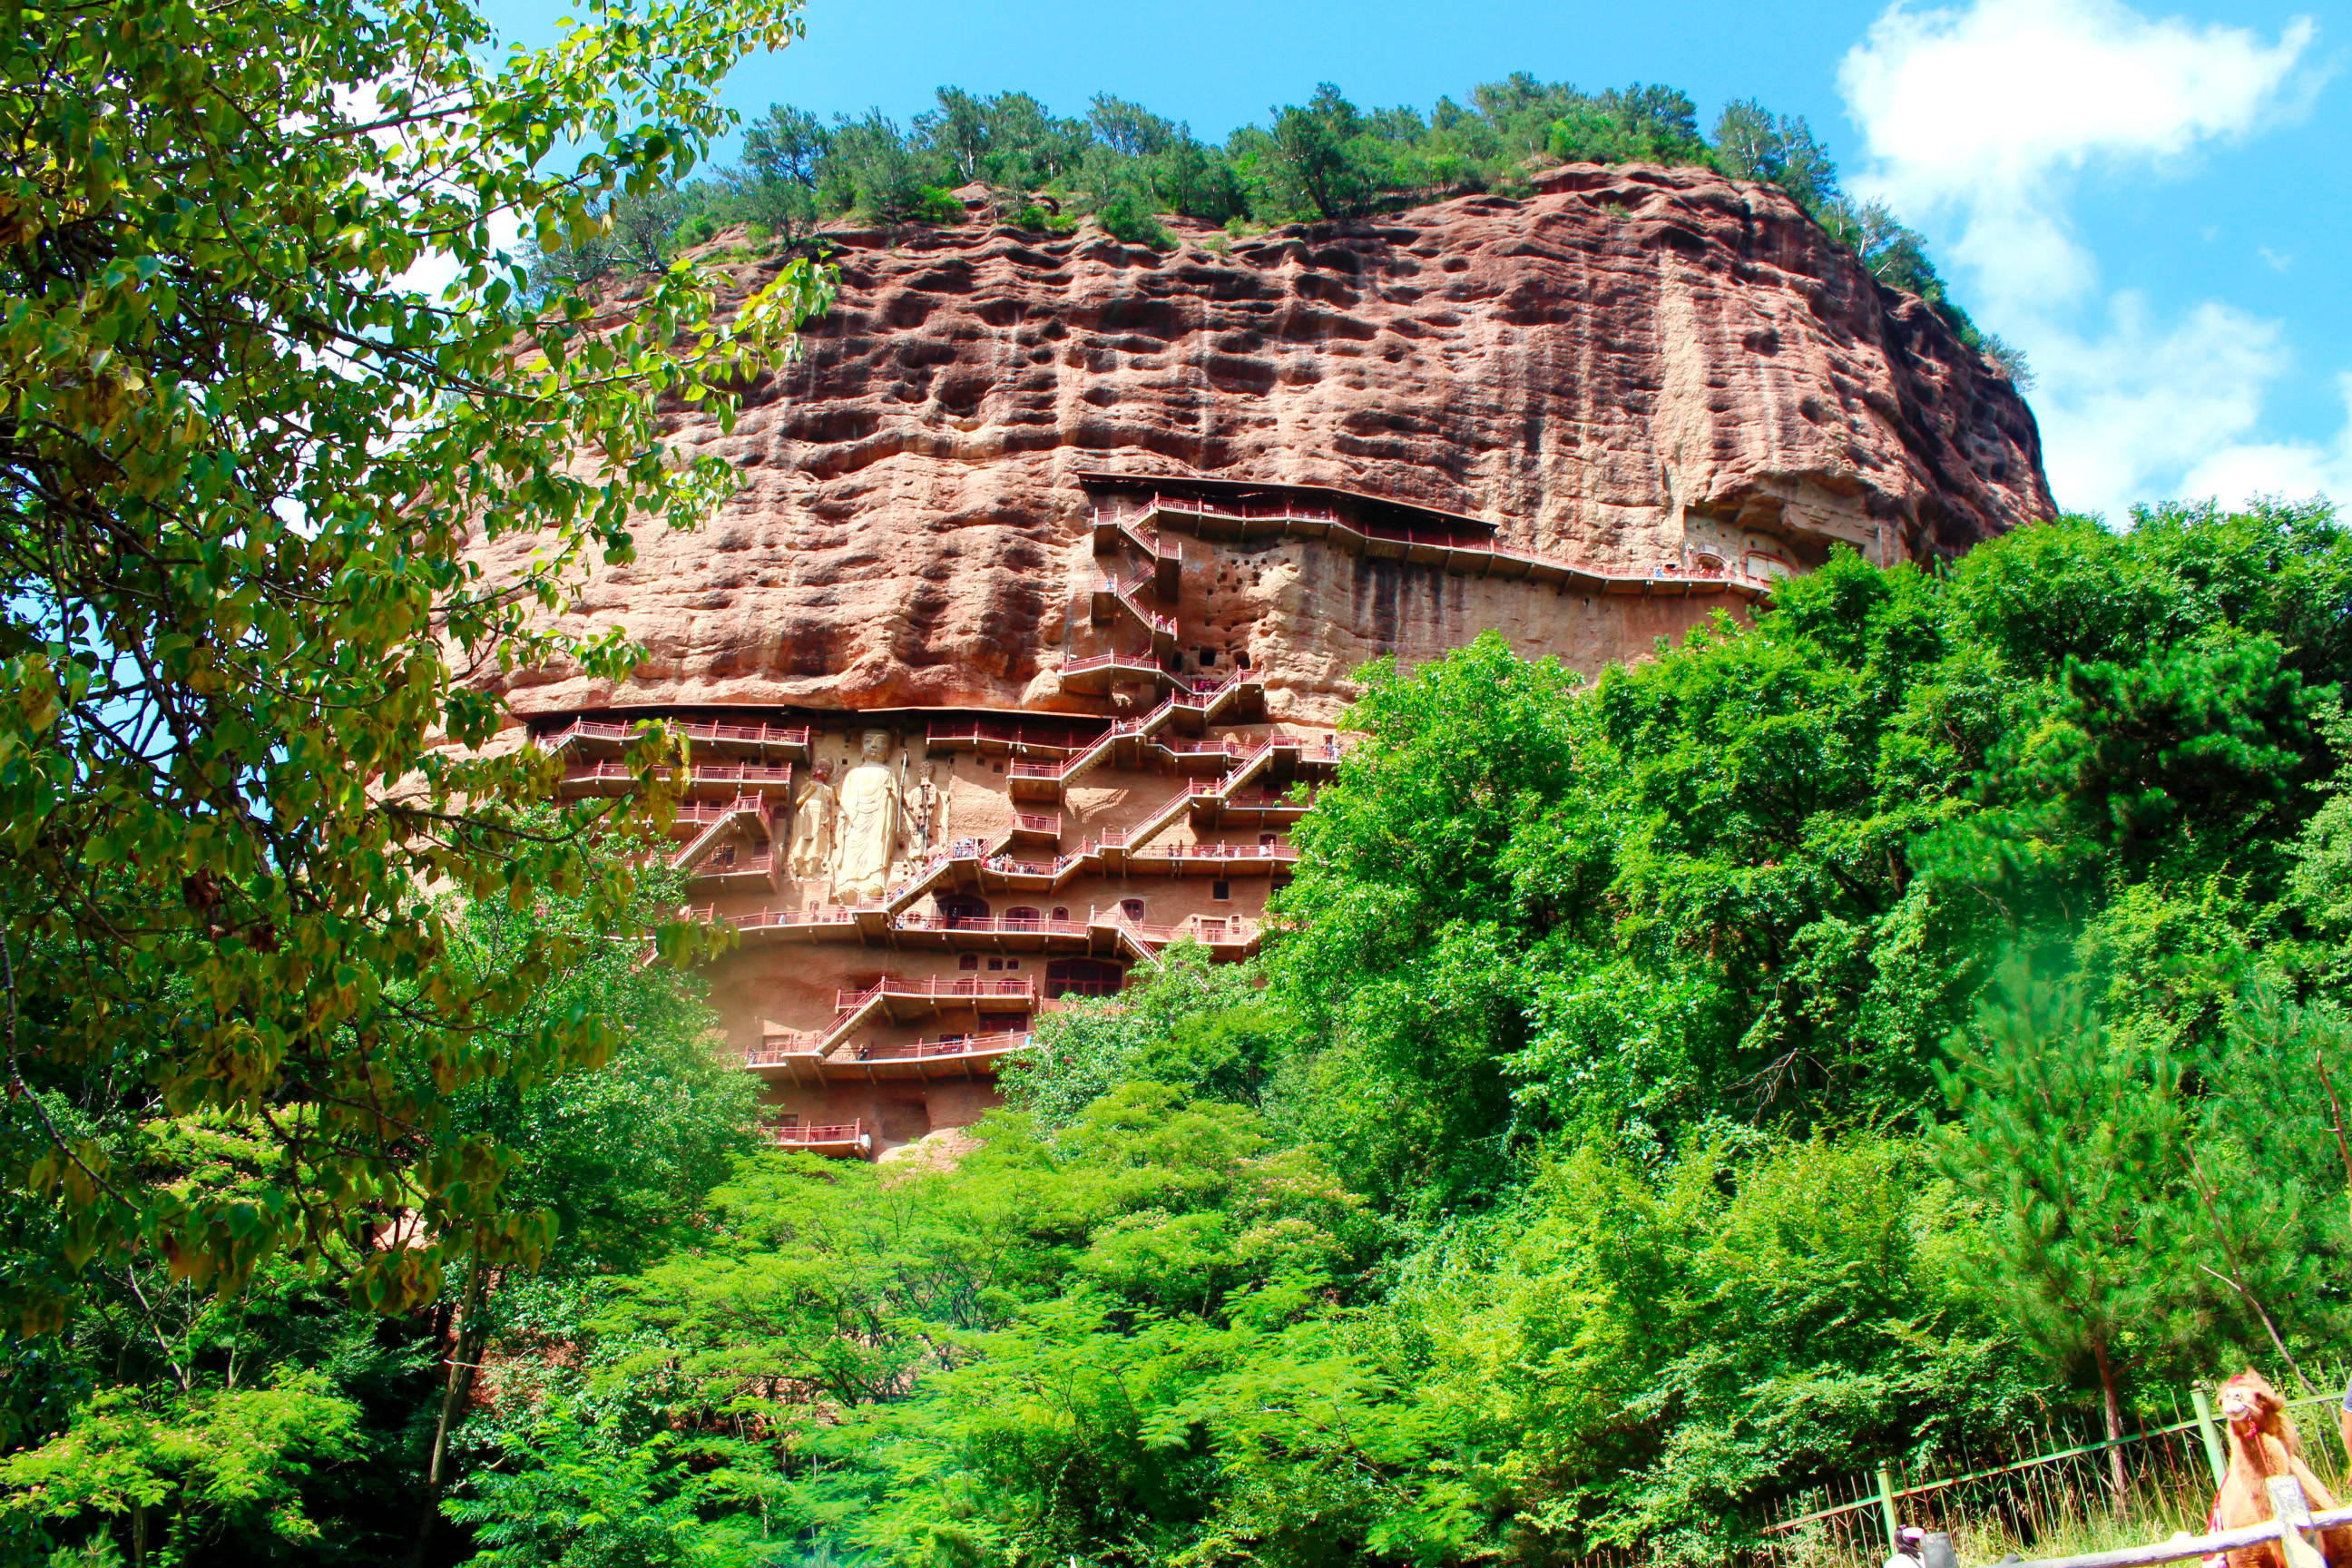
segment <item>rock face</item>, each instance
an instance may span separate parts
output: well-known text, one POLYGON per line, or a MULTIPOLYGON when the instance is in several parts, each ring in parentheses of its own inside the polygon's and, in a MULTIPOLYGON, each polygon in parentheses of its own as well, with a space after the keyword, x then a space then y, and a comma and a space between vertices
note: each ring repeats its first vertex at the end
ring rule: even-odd
POLYGON ((572 615, 627 628, 651 657, 616 689, 559 668, 515 676, 512 699, 577 795, 625 788, 624 715, 669 715, 695 742, 669 856, 692 904, 739 939, 708 971, 730 1058, 764 1084, 776 1142, 824 1154, 953 1158, 958 1130, 994 1104, 997 1065, 1033 1049, 1035 1018, 1069 995, 1110 995, 1179 941, 1234 959, 1259 951, 1268 899, 1298 860, 1287 833, 1342 763, 1334 721, 1367 658, 1428 658, 1489 628, 1585 668, 1637 657, 1707 615, 1739 611, 1843 542, 1883 562, 1954 551, 2051 510, 2032 419, 2019 397, 1917 301, 1883 290, 1779 193, 1685 171, 1568 167, 1528 201, 1474 197, 1369 224, 1304 226, 1239 243, 1197 230, 1172 252, 977 227, 839 238, 842 297, 797 365, 755 389, 733 434, 679 408, 670 438, 737 463, 745 487, 705 533, 645 535, 636 562, 593 577, 572 615))
MULTIPOLYGON (((1370 222, 1304 226, 1234 242, 1202 228, 1169 253, 1120 245, 1091 228, 1061 239, 985 226, 837 237, 841 296, 800 363, 756 387, 732 435, 680 410, 675 440, 738 463, 746 487, 704 533, 646 537, 634 564, 597 574, 577 613, 625 625, 652 656, 618 690, 559 668, 520 677, 513 696, 523 711, 719 704, 805 710, 1024 708, 1106 713, 1112 694, 1064 689, 1061 655, 1090 647, 1087 595, 1098 580, 1087 473, 1330 487, 1477 520, 1507 549, 1621 574, 1806 570, 1843 542, 1880 561, 1947 553, 2053 511, 2032 416, 2016 392, 1915 299, 1883 289, 1778 191, 1688 170, 1571 165, 1543 178, 1533 198, 1468 197, 1370 222)), ((1426 657, 1491 625, 1584 667, 1637 655, 1725 601, 1604 596, 1353 554, 1311 539, 1278 536, 1183 563, 1177 652, 1262 670, 1273 717, 1328 721, 1364 656, 1426 657)))

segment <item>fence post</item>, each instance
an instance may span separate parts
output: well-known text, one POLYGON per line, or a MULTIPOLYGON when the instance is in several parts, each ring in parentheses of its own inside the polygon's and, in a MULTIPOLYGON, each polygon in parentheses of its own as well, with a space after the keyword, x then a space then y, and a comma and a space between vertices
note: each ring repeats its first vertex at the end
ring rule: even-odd
POLYGON ((2197 1422, 2216 1489, 2224 1484, 2228 1471, 2227 1447, 2220 1432, 2209 1391, 2200 1384, 2191 1384, 2190 1392, 2197 1422))
POLYGON ((2273 1514, 2280 1530, 2280 1543, 2287 1568, 2325 1568, 2325 1559, 2313 1535, 2311 1516, 2305 1493, 2298 1479, 2292 1476, 2269 1477, 2266 1482, 2273 1514))
MULTIPOLYGON (((1901 1544, 1894 1488, 1889 1467, 1882 1463, 1876 1469, 1878 1494, 1890 1554, 1901 1552, 1901 1544)), ((2287 1568, 2306 1568, 2303 1563, 2290 1563, 2287 1568)))

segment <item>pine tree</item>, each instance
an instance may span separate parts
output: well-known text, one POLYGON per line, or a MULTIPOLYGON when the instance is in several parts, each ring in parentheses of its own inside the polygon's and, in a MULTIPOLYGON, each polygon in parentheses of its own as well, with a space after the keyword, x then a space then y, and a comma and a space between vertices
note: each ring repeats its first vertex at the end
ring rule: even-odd
POLYGON ((1958 1121, 1943 1129, 1937 1149, 1947 1173, 1985 1205, 1987 1247, 1979 1258, 1981 1284, 2009 1308, 2022 1332, 2056 1358, 2090 1357, 2100 1379, 2116 1506, 2125 1498, 2120 1372, 2137 1342, 2197 1289, 2183 1280, 2195 1273, 2196 1228, 2168 1223, 2168 1215, 2182 1198, 2179 1155, 2188 1130, 2178 1064, 2163 1047, 2122 1043, 2089 1005, 2079 984, 2033 980, 2015 970, 1979 1014, 1974 1031, 1951 1042, 1954 1065, 1937 1073, 1958 1121))

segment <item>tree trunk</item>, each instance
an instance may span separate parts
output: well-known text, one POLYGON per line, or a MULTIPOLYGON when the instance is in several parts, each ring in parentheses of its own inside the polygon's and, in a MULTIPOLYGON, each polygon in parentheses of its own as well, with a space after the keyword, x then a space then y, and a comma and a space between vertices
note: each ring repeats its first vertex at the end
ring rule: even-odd
POLYGON ((2124 1434, 2117 1383, 2105 1332, 2095 1332, 2090 1340, 2102 1385, 2107 1440, 2107 1458, 2114 1511, 2120 1517, 2126 1510, 2127 1489, 2122 1444, 2124 1434))
POLYGON ((450 1432, 470 1395, 480 1354, 488 1334, 484 1310, 488 1283, 477 1248, 472 1258, 461 1310, 455 1317, 445 1389, 431 1447, 424 1500, 410 1558, 410 1568, 424 1568, 438 1511, 450 1432))

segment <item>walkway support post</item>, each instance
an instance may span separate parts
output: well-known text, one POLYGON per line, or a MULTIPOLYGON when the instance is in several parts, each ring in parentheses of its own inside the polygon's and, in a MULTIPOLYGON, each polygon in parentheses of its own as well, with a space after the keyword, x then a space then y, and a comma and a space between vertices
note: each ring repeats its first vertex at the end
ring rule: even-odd
POLYGON ((2315 1528, 2305 1493, 2297 1479, 2290 1475, 2267 1478, 2266 1483, 2287 1568, 2326 1568, 2326 1560, 2315 1537, 2315 1528))
POLYGON ((2226 1447, 2219 1427, 2210 1393, 2202 1384, 2192 1384, 2190 1391, 2195 1414, 2204 1448, 2217 1489, 2225 1482, 2228 1471, 2226 1447))

